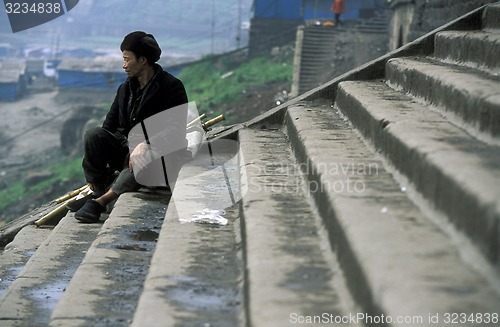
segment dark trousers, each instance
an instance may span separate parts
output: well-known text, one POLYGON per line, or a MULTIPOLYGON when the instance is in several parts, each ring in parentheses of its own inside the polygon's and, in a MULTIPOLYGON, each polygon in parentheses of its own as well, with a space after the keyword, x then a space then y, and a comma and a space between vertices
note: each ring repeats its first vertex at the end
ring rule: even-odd
POLYGON ((339 13, 335 13, 335 25, 337 26, 341 24, 342 22, 341 23, 340 18, 341 14, 339 13))
POLYGON ((129 171, 128 166, 129 150, 127 140, 124 136, 118 133, 114 134, 100 127, 96 127, 87 131, 84 140, 84 156, 82 165, 86 180, 90 183, 101 186, 111 184, 114 175, 116 171, 121 172, 111 188, 116 194, 137 190, 140 186, 135 180, 133 173, 129 171))

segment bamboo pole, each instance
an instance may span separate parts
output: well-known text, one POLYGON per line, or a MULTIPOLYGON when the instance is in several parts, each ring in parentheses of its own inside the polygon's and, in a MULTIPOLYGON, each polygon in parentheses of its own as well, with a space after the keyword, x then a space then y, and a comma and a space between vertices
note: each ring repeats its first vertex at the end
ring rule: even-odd
POLYGON ((189 128, 193 127, 197 122, 202 120, 206 118, 208 116, 205 113, 201 115, 193 120, 189 123, 188 123, 186 127, 189 128))
POLYGON ((88 184, 79 188, 67 193, 67 194, 58 198, 53 201, 56 203, 61 203, 67 200, 76 196, 90 186, 88 184))
POLYGON ((80 188, 70 192, 63 196, 53 201, 60 205, 39 219, 35 221, 35 226, 39 227, 48 223, 55 220, 59 221, 66 215, 69 210, 67 209, 67 205, 77 200, 78 196, 83 192, 89 193, 91 191, 88 184, 80 188))
POLYGON ((66 215, 69 210, 66 207, 66 205, 74 201, 75 201, 75 197, 74 197, 65 201, 53 210, 45 215, 41 218, 35 221, 35 225, 38 227, 45 225, 49 222, 56 219, 60 220, 66 215))
POLYGON ((224 120, 225 120, 225 118, 223 114, 220 115, 202 124, 202 127, 206 130, 210 127, 224 120))

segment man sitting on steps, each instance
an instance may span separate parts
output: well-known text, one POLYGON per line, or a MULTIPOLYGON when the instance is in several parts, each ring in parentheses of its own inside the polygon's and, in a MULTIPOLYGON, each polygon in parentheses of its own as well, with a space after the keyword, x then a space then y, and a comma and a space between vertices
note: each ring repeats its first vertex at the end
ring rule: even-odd
MULTIPOLYGON (((116 199, 123 193, 137 190, 142 186, 136 178, 138 171, 145 166, 139 163, 144 162, 144 156, 148 153, 149 141, 144 125, 145 120, 166 110, 184 105, 188 102, 186 91, 182 82, 164 70, 156 63, 160 58, 161 50, 153 35, 140 31, 130 33, 126 36, 120 46, 123 56, 123 68, 128 75, 127 80, 119 87, 113 103, 102 126, 87 131, 84 140, 84 156, 82 166, 87 181, 93 191, 92 198, 85 200, 80 208, 74 206, 69 210, 76 211, 75 218, 84 223, 91 223, 98 222, 101 214, 106 210, 106 206, 116 199), (129 132, 142 124, 146 141, 132 147, 129 132), (115 171, 119 171, 118 177, 114 181, 115 171)), ((186 116, 182 117, 177 116, 178 120, 170 124, 165 141, 186 147, 186 116)), ((171 175, 175 177, 178 171, 169 172, 169 182, 171 175)), ((165 187, 169 187, 165 172, 165 187)), ((182 151, 177 151, 177 155, 182 156, 182 151)))

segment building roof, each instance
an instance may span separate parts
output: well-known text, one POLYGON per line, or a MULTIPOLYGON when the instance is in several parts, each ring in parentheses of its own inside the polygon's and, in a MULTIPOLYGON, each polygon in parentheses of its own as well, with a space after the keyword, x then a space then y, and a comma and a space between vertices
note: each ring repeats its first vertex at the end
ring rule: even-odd
POLYGON ((25 73, 26 67, 26 62, 19 60, 7 60, 0 62, 0 83, 14 83, 18 81, 20 77, 25 73))
POLYGON ((118 72, 123 73, 122 60, 117 58, 107 57, 99 57, 92 59, 72 58, 64 59, 61 63, 58 68, 59 71, 71 71, 94 72, 118 72))
POLYGON ((28 59, 26 62, 26 71, 29 72, 42 72, 44 71, 45 61, 44 59, 28 59))

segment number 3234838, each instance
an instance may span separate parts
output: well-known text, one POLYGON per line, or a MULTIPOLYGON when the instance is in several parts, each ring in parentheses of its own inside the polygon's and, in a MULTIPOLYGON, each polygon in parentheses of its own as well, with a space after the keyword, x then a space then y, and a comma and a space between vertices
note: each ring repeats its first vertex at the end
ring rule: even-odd
POLYGON ((443 317, 445 324, 462 324, 469 323, 490 324, 494 324, 496 325, 499 321, 499 313, 474 313, 470 314, 462 313, 445 313, 443 317))
POLYGON ((12 3, 7 2, 5 5, 6 13, 9 14, 59 14, 63 10, 60 3, 27 3, 26 2, 20 3, 16 2, 12 3))

